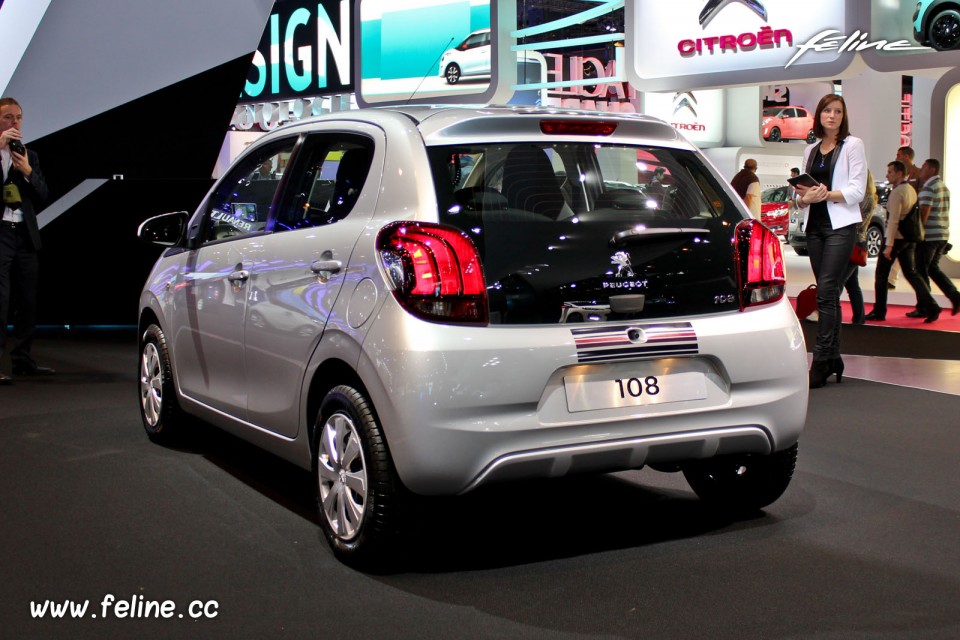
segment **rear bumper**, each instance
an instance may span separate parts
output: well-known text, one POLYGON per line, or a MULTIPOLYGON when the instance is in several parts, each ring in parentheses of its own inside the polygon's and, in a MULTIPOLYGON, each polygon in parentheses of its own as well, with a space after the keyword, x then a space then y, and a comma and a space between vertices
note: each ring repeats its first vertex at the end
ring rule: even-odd
POLYGON ((377 409, 398 474, 411 491, 424 494, 456 494, 499 480, 557 476, 584 471, 605 472, 734 453, 768 453, 794 445, 805 423, 808 391, 806 351, 802 333, 790 303, 786 300, 742 313, 728 313, 689 320, 697 335, 697 353, 668 360, 642 359, 612 363, 580 363, 568 326, 492 327, 480 331, 416 321, 389 303, 365 342, 358 370, 377 409), (614 377, 646 363, 669 367, 684 358, 693 358, 707 371, 707 394, 702 399, 666 404, 571 412, 564 386, 564 377, 589 371, 614 377))

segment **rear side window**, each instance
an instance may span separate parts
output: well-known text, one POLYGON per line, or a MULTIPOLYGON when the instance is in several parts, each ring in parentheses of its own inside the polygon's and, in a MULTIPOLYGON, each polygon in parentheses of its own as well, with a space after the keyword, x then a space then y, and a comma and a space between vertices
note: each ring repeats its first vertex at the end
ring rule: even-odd
POLYGON ((373 156, 373 141, 362 136, 329 134, 318 134, 308 137, 298 157, 296 168, 290 178, 288 192, 295 194, 289 204, 280 211, 274 230, 279 231, 333 224, 349 215, 361 192, 369 174, 373 156))
POLYGON ((269 214, 296 140, 295 136, 263 148, 241 160, 220 183, 210 198, 204 222, 202 241, 207 242, 248 235, 265 230, 269 214))
POLYGON ((698 155, 691 151, 609 144, 537 142, 533 143, 467 145, 429 148, 442 223, 455 225, 472 238, 480 254, 489 297, 491 323, 517 324, 595 321, 669 317, 738 308, 737 283, 731 246, 733 228, 745 218, 698 155))

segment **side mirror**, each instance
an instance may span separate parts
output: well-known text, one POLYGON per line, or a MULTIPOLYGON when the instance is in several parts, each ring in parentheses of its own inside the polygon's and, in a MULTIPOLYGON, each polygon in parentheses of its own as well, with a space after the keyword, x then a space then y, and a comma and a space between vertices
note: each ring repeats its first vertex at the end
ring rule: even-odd
POLYGON ((189 215, 188 211, 177 211, 152 217, 142 222, 137 231, 138 238, 146 242, 166 247, 174 246, 179 244, 184 235, 189 215))

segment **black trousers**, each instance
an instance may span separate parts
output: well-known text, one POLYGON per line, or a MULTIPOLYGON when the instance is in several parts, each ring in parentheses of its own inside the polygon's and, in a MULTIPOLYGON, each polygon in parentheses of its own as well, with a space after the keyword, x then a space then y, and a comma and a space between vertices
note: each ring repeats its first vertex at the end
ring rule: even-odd
POLYGON ((853 224, 837 229, 832 228, 829 217, 825 214, 817 215, 810 213, 807 231, 807 242, 809 255, 817 286, 818 322, 816 341, 813 350, 813 360, 820 361, 840 357, 840 337, 842 322, 842 310, 840 304, 840 295, 848 276, 849 259, 856 239, 859 224, 853 224))
POLYGON ((916 254, 916 269, 922 279, 930 286, 930 281, 937 285, 947 298, 953 303, 960 298, 960 294, 950 278, 943 273, 939 266, 940 260, 945 252, 947 240, 935 240, 933 241, 925 241, 917 245, 916 254))
POLYGON ((19 364, 28 366, 33 362, 30 356, 30 351, 36 322, 37 292, 39 277, 38 253, 34 250, 25 227, 22 223, 15 228, 6 223, 0 223, 0 358, 9 347, 8 340, 12 338, 13 345, 9 352, 15 369, 19 364), (8 326, 13 323, 13 331, 8 334, 8 326))
POLYGON ((898 239, 894 243, 891 254, 891 259, 887 259, 882 253, 878 258, 875 274, 875 302, 872 312, 884 318, 887 311, 888 288, 887 284, 890 271, 894 260, 899 261, 904 275, 917 294, 917 309, 925 314, 929 314, 939 307, 931 294, 929 287, 917 271, 915 257, 916 243, 898 239))

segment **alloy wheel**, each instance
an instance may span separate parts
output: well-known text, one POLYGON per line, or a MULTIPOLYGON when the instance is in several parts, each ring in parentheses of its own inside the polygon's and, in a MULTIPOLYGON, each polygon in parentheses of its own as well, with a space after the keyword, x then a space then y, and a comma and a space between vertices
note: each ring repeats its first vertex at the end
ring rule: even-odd
POLYGON ((448 84, 457 84, 459 80, 461 75, 461 71, 458 65, 454 64, 450 64, 447 68, 445 72, 446 80, 448 84))
POLYGON ((878 226, 872 226, 868 228, 866 236, 867 252, 869 257, 874 258, 878 256, 881 252, 884 240, 883 239, 883 233, 878 226))
POLYGON ((149 426, 153 427, 157 425, 160 419, 163 396, 163 374, 160 356, 155 344, 149 342, 144 345, 141 357, 140 376, 140 388, 141 402, 144 418, 149 426))
POLYGON ((367 502, 367 468, 358 431, 351 418, 340 411, 331 415, 325 422, 321 431, 317 454, 317 462, 320 502, 324 515, 335 534, 343 540, 350 540, 357 536, 361 526, 367 502))

